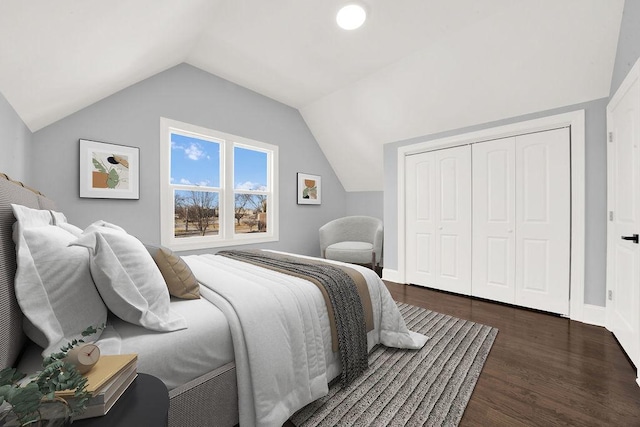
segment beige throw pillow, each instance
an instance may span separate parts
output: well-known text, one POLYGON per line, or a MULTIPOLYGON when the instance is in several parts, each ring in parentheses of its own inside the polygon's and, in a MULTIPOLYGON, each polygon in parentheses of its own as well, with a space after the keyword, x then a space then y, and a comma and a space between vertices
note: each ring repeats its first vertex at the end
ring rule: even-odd
POLYGON ((189 266, 177 255, 167 248, 148 245, 145 245, 157 265, 165 280, 170 294, 175 297, 185 299, 200 299, 199 285, 189 266))

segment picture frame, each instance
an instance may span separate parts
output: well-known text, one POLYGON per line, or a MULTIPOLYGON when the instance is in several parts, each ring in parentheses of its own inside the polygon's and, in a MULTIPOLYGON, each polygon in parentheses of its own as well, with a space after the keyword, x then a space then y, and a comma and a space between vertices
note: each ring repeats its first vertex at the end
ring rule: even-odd
POLYGON ((89 140, 80 139, 79 173, 80 198, 125 199, 139 199, 139 148, 89 140))
POLYGON ((303 205, 321 205, 321 176, 302 173, 297 173, 297 203, 303 205))

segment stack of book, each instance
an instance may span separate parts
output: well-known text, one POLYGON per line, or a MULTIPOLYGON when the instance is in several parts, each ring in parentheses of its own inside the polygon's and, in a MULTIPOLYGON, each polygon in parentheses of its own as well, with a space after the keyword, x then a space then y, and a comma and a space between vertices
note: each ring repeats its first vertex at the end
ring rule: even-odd
MULTIPOLYGON (((84 413, 74 416, 72 420, 77 420, 105 415, 122 395, 137 376, 137 354, 123 354, 119 355, 102 355, 99 360, 90 371, 84 375, 87 379, 87 391, 91 393, 84 413)), ((68 401, 73 400, 74 390, 57 391, 55 396, 64 398, 68 401)))

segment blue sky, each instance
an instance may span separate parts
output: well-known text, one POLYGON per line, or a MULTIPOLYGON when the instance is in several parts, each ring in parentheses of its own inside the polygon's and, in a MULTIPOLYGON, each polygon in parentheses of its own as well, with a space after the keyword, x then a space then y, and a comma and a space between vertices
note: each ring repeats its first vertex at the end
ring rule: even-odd
MULTIPOLYGON (((179 134, 171 133, 171 181, 175 184, 197 185, 219 187, 220 183, 219 171, 220 157, 220 144, 179 134)), ((235 165, 234 170, 234 188, 249 189, 258 189, 266 187, 267 181, 267 154, 259 151, 235 147, 234 152, 235 165)))
POLYGON ((234 152, 234 188, 239 189, 249 189, 253 190, 266 189, 267 181, 267 153, 239 147, 235 147, 234 152))

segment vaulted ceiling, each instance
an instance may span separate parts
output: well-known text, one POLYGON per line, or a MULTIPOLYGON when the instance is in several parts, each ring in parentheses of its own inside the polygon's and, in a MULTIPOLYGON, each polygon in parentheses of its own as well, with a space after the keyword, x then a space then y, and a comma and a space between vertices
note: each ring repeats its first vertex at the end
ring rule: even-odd
POLYGON ((369 18, 361 29, 346 32, 335 25, 335 15, 343 0, 1 0, 0 5, 0 91, 33 132, 114 93, 183 61, 298 109, 347 191, 380 191, 383 186, 383 144, 409 138, 606 97, 609 93, 624 0, 362 0, 369 18))

